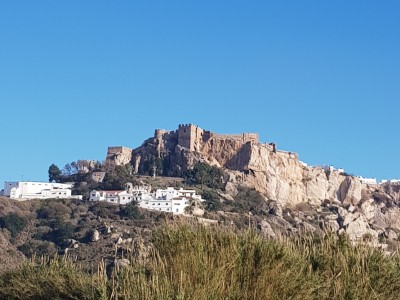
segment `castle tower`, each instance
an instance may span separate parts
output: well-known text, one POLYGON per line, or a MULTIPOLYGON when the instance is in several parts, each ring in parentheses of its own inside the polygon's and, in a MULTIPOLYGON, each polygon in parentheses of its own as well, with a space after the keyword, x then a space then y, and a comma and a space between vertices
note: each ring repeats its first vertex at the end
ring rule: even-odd
POLYGON ((203 135, 203 129, 202 129, 195 125, 191 124, 180 124, 178 130, 178 144, 183 147, 187 148, 192 151, 200 151, 201 144, 203 135))

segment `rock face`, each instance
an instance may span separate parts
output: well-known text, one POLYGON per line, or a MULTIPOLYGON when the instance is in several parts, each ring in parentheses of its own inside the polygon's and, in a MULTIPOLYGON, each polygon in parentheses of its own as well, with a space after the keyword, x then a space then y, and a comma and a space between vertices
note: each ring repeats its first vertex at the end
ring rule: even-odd
MULTIPOLYGON (((400 201, 400 185, 388 183, 381 185, 370 185, 363 183, 357 178, 336 170, 317 167, 309 167, 300 161, 296 153, 278 150, 274 143, 267 144, 259 142, 257 133, 245 133, 233 135, 223 135, 204 130, 194 125, 180 125, 176 131, 155 130, 154 137, 148 139, 139 147, 133 150, 124 147, 108 149, 107 162, 115 165, 131 163, 135 174, 148 174, 155 169, 157 174, 167 176, 180 176, 197 162, 201 161, 222 168, 226 174, 225 199, 229 196, 235 198, 240 186, 252 187, 262 194, 267 201, 273 202, 277 217, 282 218, 282 208, 293 207, 302 203, 307 203, 321 211, 320 207, 328 203, 336 205, 330 207, 330 217, 325 220, 322 216, 323 228, 340 232, 347 232, 353 240, 359 240, 366 236, 371 239, 377 239, 378 234, 387 234, 389 227, 392 231, 390 236, 396 236, 400 229, 400 213, 397 205, 400 201), (331 217, 333 212, 336 217, 331 217)), ((309 223, 311 216, 300 225, 312 231, 309 223)))

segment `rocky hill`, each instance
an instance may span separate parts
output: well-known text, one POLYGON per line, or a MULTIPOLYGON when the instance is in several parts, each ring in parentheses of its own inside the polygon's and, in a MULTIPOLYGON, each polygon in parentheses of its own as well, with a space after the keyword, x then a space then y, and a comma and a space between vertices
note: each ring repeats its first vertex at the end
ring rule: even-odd
POLYGON ((274 143, 260 143, 257 134, 222 135, 210 132, 193 125, 182 125, 175 131, 156 130, 154 137, 149 138, 139 147, 133 150, 125 147, 110 147, 107 156, 103 178, 114 178, 110 174, 117 176, 116 167, 131 171, 136 175, 128 177, 136 184, 157 187, 189 185, 206 199, 202 206, 189 211, 187 215, 177 218, 167 214, 146 211, 135 207, 75 200, 34 200, 22 202, 0 197, 0 269, 15 267, 34 253, 42 254, 71 253, 89 268, 104 259, 110 266, 132 248, 135 241, 144 249, 151 244, 152 230, 166 219, 222 225, 238 229, 253 228, 262 235, 270 237, 287 236, 309 233, 323 234, 328 231, 338 235, 346 233, 353 242, 362 242, 382 249, 387 253, 392 253, 399 248, 400 218, 400 184, 393 182, 381 184, 365 184, 358 178, 331 168, 311 167, 300 161, 296 153, 278 150, 274 143), (196 180, 197 172, 213 173, 218 184, 196 180), (157 176, 152 178, 153 171, 157 176))
POLYGON ((155 171, 158 175, 181 176, 199 161, 222 168, 225 174, 222 202, 230 199, 236 200, 240 187, 253 188, 262 195, 266 203, 273 207, 270 211, 282 217, 282 211, 289 208, 293 213, 288 212, 294 227, 316 228, 311 220, 318 219, 318 227, 329 228, 338 233, 347 232, 352 240, 367 240, 377 243, 386 239, 397 240, 397 234, 400 230, 399 192, 400 186, 390 182, 380 185, 373 185, 362 183, 359 178, 334 169, 326 169, 319 167, 311 167, 300 161, 296 153, 278 150, 274 143, 263 143, 258 140, 258 134, 246 133, 231 135, 223 135, 204 130, 196 125, 180 125, 175 131, 156 130, 154 136, 148 139, 139 147, 133 150, 121 147, 121 152, 115 147, 109 148, 106 161, 112 165, 131 164, 135 174, 150 174, 155 171), (297 209, 305 205, 310 208, 307 215, 297 209))

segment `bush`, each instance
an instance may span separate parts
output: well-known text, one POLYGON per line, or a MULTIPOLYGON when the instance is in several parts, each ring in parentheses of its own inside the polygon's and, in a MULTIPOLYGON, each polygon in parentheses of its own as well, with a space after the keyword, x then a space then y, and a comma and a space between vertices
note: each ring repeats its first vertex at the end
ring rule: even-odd
POLYGON ((102 202, 98 202, 100 203, 96 203, 89 208, 91 212, 97 216, 101 217, 102 218, 118 219, 119 217, 120 210, 119 205, 102 202))
POLYGON ((67 206, 58 200, 52 200, 47 200, 43 205, 43 207, 37 210, 38 217, 42 219, 65 219, 69 218, 72 212, 72 210, 67 206))
POLYGON ((33 240, 33 241, 25 243, 22 245, 18 247, 18 250, 22 252, 26 257, 30 258, 34 255, 39 256, 49 255, 51 253, 55 254, 57 250, 54 244, 50 242, 46 241, 41 241, 33 240))
POLYGON ((0 227, 5 228, 10 232, 12 237, 14 237, 24 229, 27 224, 27 220, 23 217, 19 216, 14 213, 12 213, 0 218, 0 227))
POLYGON ((219 196, 218 195, 215 191, 203 191, 201 194, 202 198, 205 200, 206 200, 204 204, 204 208, 209 211, 215 211, 222 210, 222 207, 219 196))
POLYGON ((247 213, 250 211, 258 215, 267 215, 269 210, 268 205, 266 201, 262 195, 253 188, 243 187, 238 188, 238 193, 235 198, 235 205, 240 213, 247 213))
POLYGON ((42 234, 42 238, 46 240, 51 241, 57 244, 58 245, 62 245, 66 241, 64 240, 70 239, 74 237, 75 230, 75 226, 71 223, 69 222, 65 222, 59 218, 51 223, 53 230, 50 231, 42 234))
POLYGON ((120 209, 120 213, 121 217, 127 217, 127 218, 132 220, 141 218, 141 215, 139 209, 137 205, 137 202, 133 201, 131 202, 120 209))

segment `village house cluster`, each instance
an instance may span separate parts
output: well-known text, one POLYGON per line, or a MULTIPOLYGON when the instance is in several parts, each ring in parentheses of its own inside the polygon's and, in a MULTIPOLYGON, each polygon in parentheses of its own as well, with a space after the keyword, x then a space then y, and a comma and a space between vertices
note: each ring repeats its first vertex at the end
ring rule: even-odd
POLYGON ((181 214, 185 213, 185 209, 193 203, 195 204, 204 201, 199 194, 198 196, 195 190, 187 190, 182 188, 176 189, 172 187, 168 187, 165 189, 158 189, 154 192, 150 192, 150 188, 144 187, 136 187, 134 188, 127 188, 127 190, 105 191, 101 191, 93 190, 90 194, 90 201, 100 201, 125 205, 133 201, 137 202, 138 206, 146 209, 166 212, 170 212, 174 214, 181 214))
MULTIPOLYGON (((91 191, 89 201, 93 201, 113 203, 121 205, 126 205, 134 201, 141 207, 146 209, 173 213, 174 214, 183 214, 188 206, 197 204, 204 201, 199 194, 198 196, 195 190, 169 187, 151 192, 151 187, 134 187, 128 183, 125 190, 110 190, 106 191, 100 190, 95 190, 91 191)), ((72 195, 72 191, 73 183, 60 183, 21 181, 5 182, 4 188, 0 193, 0 195, 6 196, 16 200, 21 200, 58 198, 69 199, 82 199, 82 195, 72 195)))

